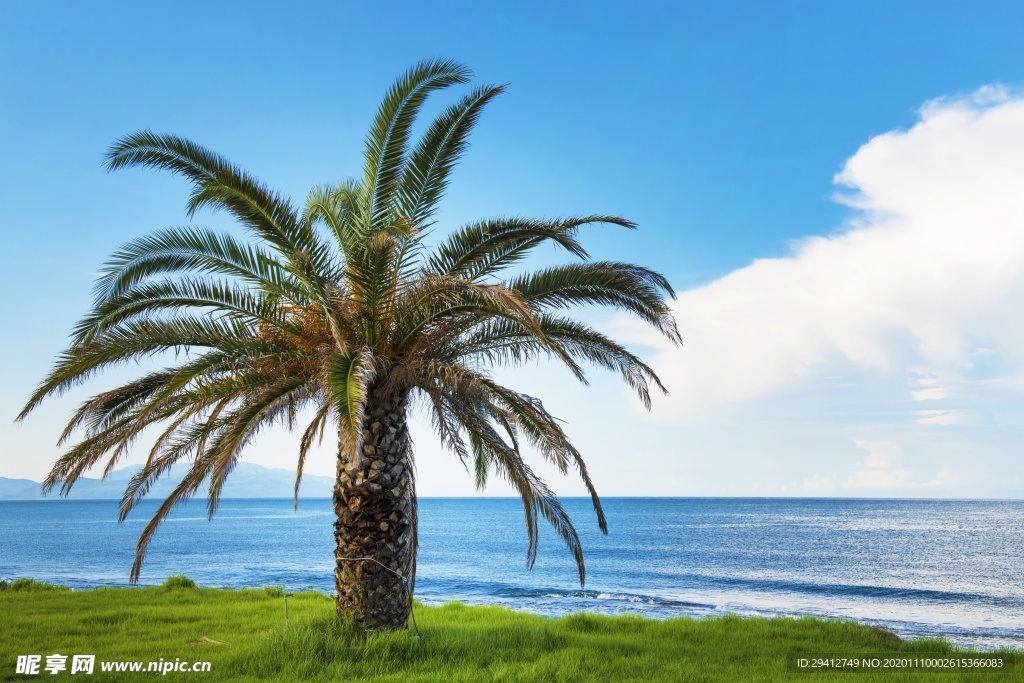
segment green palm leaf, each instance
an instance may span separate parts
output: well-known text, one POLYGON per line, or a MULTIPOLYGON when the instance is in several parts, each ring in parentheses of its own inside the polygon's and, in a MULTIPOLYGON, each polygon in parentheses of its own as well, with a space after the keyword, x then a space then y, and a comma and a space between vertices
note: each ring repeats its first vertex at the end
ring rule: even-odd
POLYGON ((351 442, 351 456, 357 464, 361 454, 362 421, 370 383, 374 376, 374 362, 372 352, 365 347, 346 353, 334 353, 329 360, 327 382, 335 412, 342 432, 351 442))

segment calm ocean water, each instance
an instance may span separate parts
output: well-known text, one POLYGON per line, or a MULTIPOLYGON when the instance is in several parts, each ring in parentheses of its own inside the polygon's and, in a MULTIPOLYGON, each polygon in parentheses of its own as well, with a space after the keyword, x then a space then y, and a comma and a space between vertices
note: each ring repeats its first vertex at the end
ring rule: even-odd
MULTIPOLYGON (((421 539, 416 595, 428 605, 455 599, 478 604, 500 604, 549 616, 583 610, 606 613, 637 613, 657 618, 735 613, 749 615, 813 615, 853 619, 885 625, 903 636, 938 635, 973 647, 1024 646, 1024 501, 920 501, 804 499, 606 499, 610 535, 600 535, 587 499, 564 500, 584 541, 588 569, 586 589, 580 589, 571 558, 554 535, 545 529, 534 571, 524 570, 526 541, 520 503, 514 499, 424 499, 420 501, 421 539)), ((158 583, 171 574, 184 573, 204 586, 240 587, 286 584, 289 589, 313 588, 333 593, 331 509, 328 500, 305 500, 295 513, 289 500, 225 500, 213 521, 207 522, 202 501, 180 508, 155 536, 141 583, 158 583)), ((114 501, 49 501, 41 502, 0 502, 0 578, 31 577, 78 587, 126 584, 135 540, 157 503, 146 503, 125 523, 117 525, 114 501)))

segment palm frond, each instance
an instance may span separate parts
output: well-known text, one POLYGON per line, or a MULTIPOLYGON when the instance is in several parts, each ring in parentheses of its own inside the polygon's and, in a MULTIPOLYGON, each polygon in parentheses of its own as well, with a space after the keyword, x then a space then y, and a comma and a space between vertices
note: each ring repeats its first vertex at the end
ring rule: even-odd
MULTIPOLYGON (((471 332, 455 340, 449 347, 450 358, 465 361, 484 361, 496 365, 518 365, 534 359, 543 354, 551 355, 552 349, 558 349, 560 353, 554 354, 579 378, 583 370, 576 361, 584 361, 618 372, 649 409, 651 400, 650 389, 652 384, 665 395, 668 391, 651 368, 626 348, 590 327, 569 318, 542 313, 536 319, 544 337, 537 337, 532 331, 519 325, 513 320, 489 320, 473 327, 471 332), (567 357, 571 362, 565 363, 567 357)), ((439 349, 439 355, 443 356, 446 352, 439 349)))
POLYGON ((135 286, 96 305, 93 310, 74 327, 72 334, 73 343, 85 345, 97 335, 127 321, 150 316, 163 311, 206 309, 211 313, 252 325, 265 325, 274 327, 285 333, 297 334, 299 330, 289 323, 277 301, 249 288, 238 286, 231 282, 188 278, 176 280, 149 281, 135 286))
POLYGON ((632 229, 635 225, 624 218, 613 216, 586 216, 565 219, 541 220, 515 217, 492 219, 470 224, 455 232, 438 245, 433 256, 427 261, 427 270, 433 273, 460 276, 475 280, 494 274, 514 264, 526 256, 530 251, 546 241, 552 241, 580 259, 587 259, 587 253, 576 237, 579 228, 585 225, 600 223, 614 224, 632 229))
POLYGON ((266 345, 248 326, 229 319, 214 320, 185 315, 181 315, 163 320, 130 320, 110 328, 93 338, 88 344, 72 346, 60 355, 54 369, 32 395, 17 419, 22 421, 46 396, 60 396, 72 387, 79 385, 104 368, 155 355, 167 351, 186 351, 193 348, 212 348, 249 354, 266 345))
POLYGON ((363 189, 357 181, 349 179, 333 186, 329 185, 319 185, 313 188, 307 198, 302 221, 311 225, 324 223, 332 234, 344 260, 348 262, 357 258, 361 244, 365 239, 365 221, 360 212, 363 189))
POLYGON ((226 418, 227 427, 212 440, 207 452, 214 454, 215 459, 209 478, 210 483, 207 500, 208 517, 212 519, 219 502, 224 483, 242 455, 243 450, 262 428, 268 427, 295 409, 294 402, 305 398, 309 391, 305 377, 288 377, 249 394, 242 405, 226 418))
POLYGON ((161 504, 154 515, 143 530, 137 542, 135 556, 129 575, 129 583, 137 583, 148 546, 159 526, 175 506, 184 503, 196 493, 208 476, 215 463, 215 457, 210 451, 196 459, 191 468, 185 475, 171 493, 161 504))
POLYGON ((168 170, 192 180, 193 190, 186 209, 190 216, 203 206, 225 209, 241 223, 272 246, 290 263, 289 271, 315 290, 319 289, 317 273, 326 270, 329 265, 329 251, 310 227, 302 224, 290 202, 220 156, 187 139, 172 135, 163 135, 144 130, 121 138, 107 152, 107 167, 111 170, 133 166, 140 166, 168 170))
POLYGON ((367 232, 371 233, 389 223, 393 199, 397 191, 406 156, 409 137, 417 115, 429 93, 454 85, 467 82, 471 74, 467 68, 451 60, 427 60, 417 64, 400 77, 387 92, 379 108, 366 141, 363 185, 366 191, 363 196, 365 209, 362 213, 368 222, 367 232))
POLYGON ((395 325, 395 336, 394 353, 399 353, 419 342, 433 344, 437 335, 430 333, 441 326, 441 337, 447 331, 462 330, 464 321, 481 321, 493 318, 512 320, 518 323, 522 328, 532 330, 537 337, 544 337, 537 324, 534 313, 525 303, 519 293, 500 285, 482 284, 448 276, 426 275, 402 292, 402 299, 395 325))
POLYGON ((614 306, 637 315, 674 342, 679 342, 680 338, 671 310, 665 301, 664 295, 674 297, 674 292, 666 279, 654 271, 630 264, 610 262, 594 262, 556 266, 514 278, 505 284, 508 288, 518 292, 531 304, 545 308, 562 308, 575 304, 593 304, 614 306))
POLYGON ((118 296, 145 279, 156 274, 182 272, 232 276, 257 289, 286 298, 296 304, 305 304, 310 298, 310 294, 273 255, 258 247, 239 242, 230 235, 200 228, 180 227, 160 231, 132 241, 120 248, 102 269, 94 289, 97 304, 118 296))
POLYGON ((436 118, 409 156, 409 162, 405 165, 400 185, 399 214, 408 218, 413 225, 423 226, 428 223, 447 186, 449 175, 468 146, 468 136, 486 105, 507 88, 507 84, 498 86, 478 86, 436 118))
POLYGON ((145 497, 153 483, 184 458, 202 455, 210 438, 222 427, 220 416, 231 403, 231 399, 224 399, 215 405, 204 419, 190 420, 194 416, 188 413, 177 420, 159 437, 142 469, 133 475, 122 496, 119 508, 119 521, 124 521, 135 506, 145 497))
POLYGON ((348 455, 349 459, 356 464, 360 463, 362 448, 362 423, 368 391, 376 369, 372 353, 367 347, 352 349, 346 354, 334 353, 329 360, 326 379, 335 413, 338 419, 340 431, 350 445, 351 451, 348 455))
POLYGON ((528 545, 526 563, 527 569, 532 568, 536 560, 539 537, 537 525, 537 513, 544 517, 563 540, 576 562, 581 586, 585 585, 585 564, 582 546, 575 528, 557 498, 535 474, 518 453, 504 442, 500 436, 486 420, 472 410, 466 410, 454 405, 450 408, 459 418, 465 430, 476 440, 477 446, 487 458, 498 474, 507 480, 518 492, 522 500, 527 523, 528 545))
POLYGON ((318 438, 322 444, 324 432, 330 413, 330 403, 325 403, 316 413, 313 419, 309 424, 301 437, 299 455, 296 470, 293 501, 295 510, 298 506, 298 498, 306 457, 314 439, 318 438))

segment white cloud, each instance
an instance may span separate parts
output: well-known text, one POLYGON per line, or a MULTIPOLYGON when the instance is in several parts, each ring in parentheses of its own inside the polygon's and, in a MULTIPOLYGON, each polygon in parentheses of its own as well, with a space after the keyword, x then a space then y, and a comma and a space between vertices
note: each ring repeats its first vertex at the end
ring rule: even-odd
POLYGON ((933 387, 929 388, 911 391, 911 395, 914 401, 935 400, 942 399, 949 396, 948 390, 944 387, 933 387))
POLYGON ((948 410, 938 409, 936 410, 925 410, 915 411, 916 421, 919 424, 952 425, 968 423, 968 412, 961 410, 948 410))
MULTIPOLYGON (((985 88, 969 97, 931 101, 921 109, 919 122, 909 130, 888 132, 869 141, 849 159, 834 179, 844 192, 837 198, 857 211, 838 234, 801 240, 787 258, 760 259, 704 286, 683 292, 674 306, 686 346, 681 349, 661 347, 651 361, 673 393, 655 407, 676 417, 704 407, 771 397, 788 390, 813 388, 824 402, 835 392, 834 372, 851 372, 862 377, 885 378, 906 398, 906 423, 953 425, 965 421, 964 405, 990 386, 1020 387, 1024 332, 1024 99, 1000 88, 985 88), (910 401, 938 401, 940 410, 914 411, 910 401)), ((880 486, 883 477, 869 468, 864 475, 880 486)), ((897 483, 902 474, 892 469, 883 481, 897 483)))
POLYGON ((855 440, 854 445, 868 453, 868 457, 863 461, 856 464, 852 474, 844 485, 843 489, 855 491, 868 491, 882 489, 896 489, 931 488, 938 487, 948 482, 949 478, 948 472, 942 468, 932 479, 925 481, 915 481, 912 470, 902 465, 903 453, 899 444, 888 441, 873 441, 855 440))
POLYGON ((898 444, 886 441, 876 442, 861 440, 855 440, 854 443, 857 448, 867 451, 869 455, 863 466, 869 468, 892 468, 899 464, 902 458, 902 449, 898 444))
POLYGON ((893 488, 910 484, 911 470, 900 466, 902 458, 902 450, 898 444, 891 442, 872 442, 860 440, 855 440, 855 445, 859 448, 868 452, 868 456, 866 460, 858 464, 852 475, 843 487, 847 489, 870 489, 893 488))

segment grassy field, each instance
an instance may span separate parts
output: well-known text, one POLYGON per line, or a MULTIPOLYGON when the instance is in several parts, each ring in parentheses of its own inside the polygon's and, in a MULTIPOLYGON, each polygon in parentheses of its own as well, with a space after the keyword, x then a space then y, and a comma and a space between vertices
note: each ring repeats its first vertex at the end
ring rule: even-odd
POLYGON ((203 681, 463 681, 645 681, 968 681, 1024 680, 1024 653, 985 653, 1003 657, 1003 671, 978 673, 890 672, 805 672, 795 669, 796 657, 851 656, 918 658, 971 656, 940 641, 902 641, 886 631, 853 623, 810 619, 760 619, 733 617, 658 621, 629 616, 608 617, 585 614, 549 619, 495 607, 468 607, 455 602, 441 607, 416 606, 418 632, 361 635, 333 614, 333 599, 319 592, 298 593, 288 598, 288 622, 281 588, 242 590, 196 589, 185 579, 161 587, 72 591, 22 581, 0 587, 0 680, 152 680, 163 675, 144 671, 150 661, 210 661, 210 672, 169 671, 167 679, 203 681), (96 662, 93 675, 45 672, 47 655, 95 654, 96 662), (42 654, 39 676, 15 674, 17 655, 42 654), (103 661, 143 661, 141 673, 102 672, 103 661))

